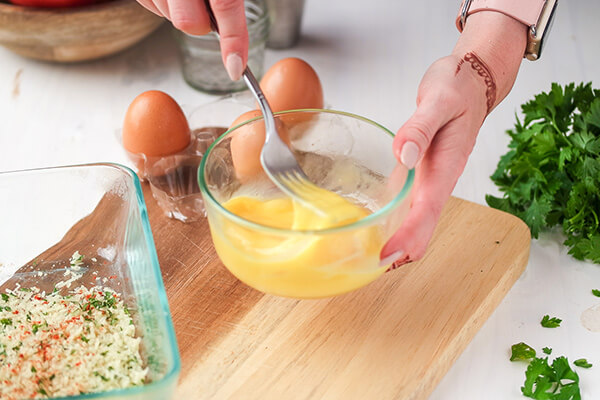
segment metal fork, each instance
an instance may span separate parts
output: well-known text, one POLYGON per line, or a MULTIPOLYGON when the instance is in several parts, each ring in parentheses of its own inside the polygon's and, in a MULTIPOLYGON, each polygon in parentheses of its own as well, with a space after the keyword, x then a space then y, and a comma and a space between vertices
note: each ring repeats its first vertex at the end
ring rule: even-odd
MULTIPOLYGON (((278 133, 273 113, 268 102, 261 89, 258 82, 247 65, 243 73, 244 81, 258 102, 263 115, 266 135, 260 158, 261 163, 267 175, 279 189, 291 197, 306 204, 310 204, 313 208, 317 208, 313 202, 315 190, 324 190, 311 182, 298 163, 293 153, 287 145, 283 142, 278 133)), ((213 31, 219 35, 218 25, 210 4, 209 0, 204 0, 213 31)), ((322 207, 318 207, 321 212, 322 207)))

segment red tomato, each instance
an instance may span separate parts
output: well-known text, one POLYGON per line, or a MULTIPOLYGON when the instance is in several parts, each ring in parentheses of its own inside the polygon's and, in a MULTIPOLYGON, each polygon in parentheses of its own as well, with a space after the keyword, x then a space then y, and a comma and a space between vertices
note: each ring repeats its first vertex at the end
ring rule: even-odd
POLYGON ((12 3, 18 5, 32 7, 52 8, 63 7, 67 7, 80 6, 87 5, 99 2, 98 0, 8 0, 12 3))

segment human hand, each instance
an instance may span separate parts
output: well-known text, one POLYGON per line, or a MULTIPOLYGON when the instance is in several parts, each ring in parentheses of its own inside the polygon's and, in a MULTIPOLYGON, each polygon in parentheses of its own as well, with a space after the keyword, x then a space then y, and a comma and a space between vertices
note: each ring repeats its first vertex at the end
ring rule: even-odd
POLYGON ((517 73, 524 51, 526 34, 524 25, 500 13, 484 12, 471 16, 462 36, 452 54, 437 61, 427 70, 419 86, 417 98, 417 109, 407 122, 399 129, 393 143, 394 152, 399 162, 410 168, 416 167, 415 181, 411 195, 411 207, 399 230, 392 236, 383 248, 380 255, 382 266, 393 264, 391 269, 421 258, 424 254, 438 221, 443 208, 463 171, 475 143, 478 132, 486 116, 509 92, 517 73), (497 41, 489 40, 496 35, 497 41))
POLYGON ((483 81, 471 67, 452 54, 435 62, 424 75, 418 90, 417 109, 408 121, 399 129, 393 143, 394 153, 399 161, 410 169, 417 166, 411 198, 411 208, 400 229, 395 233, 382 250, 382 265, 388 265, 395 261, 394 267, 422 258, 434 230, 442 210, 466 164, 468 157, 472 150, 480 127, 487 113, 486 92, 483 81))
MULTIPOLYGON (((221 52, 223 63, 231 79, 236 80, 241 77, 247 63, 248 51, 248 36, 244 4, 244 0, 210 0, 211 7, 215 15, 219 27, 221 52)), ((203 0, 137 0, 140 4, 157 15, 167 18, 172 22, 175 28, 192 35, 205 35, 211 31, 210 23, 205 4, 203 0)))

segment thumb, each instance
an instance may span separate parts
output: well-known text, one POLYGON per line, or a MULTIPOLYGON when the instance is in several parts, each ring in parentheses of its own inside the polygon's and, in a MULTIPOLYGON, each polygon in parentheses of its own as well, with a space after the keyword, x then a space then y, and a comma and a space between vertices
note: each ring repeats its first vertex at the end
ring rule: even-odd
POLYGON ((443 102, 426 98, 419 103, 415 112, 403 126, 398 131, 394 139, 393 148, 397 159, 405 166, 410 169, 414 168, 421 159, 429 147, 434 137, 439 130, 450 121, 458 116, 453 113, 448 111, 448 106, 443 104, 443 102))

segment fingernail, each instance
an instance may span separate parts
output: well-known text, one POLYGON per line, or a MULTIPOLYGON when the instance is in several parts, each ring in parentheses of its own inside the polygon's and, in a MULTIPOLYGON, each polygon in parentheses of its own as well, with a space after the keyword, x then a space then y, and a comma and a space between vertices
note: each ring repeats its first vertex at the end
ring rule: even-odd
POLYGON ((406 141, 402 147, 400 156, 400 160, 406 167, 410 169, 414 168, 418 160, 419 156, 419 147, 415 143, 411 141, 406 141))
POLYGON ((381 260, 380 261, 379 265, 380 267, 392 265, 391 264, 402 257, 404 253, 404 251, 400 250, 395 252, 381 260))
POLYGON ((234 81, 238 80, 241 76, 243 72, 243 66, 242 59, 237 53, 233 53, 228 55, 226 59, 226 63, 225 67, 230 78, 234 81))

